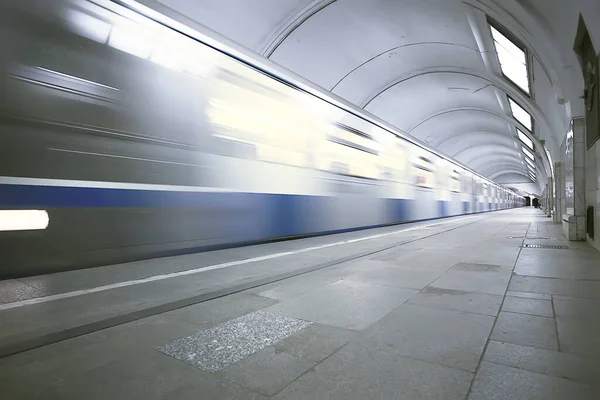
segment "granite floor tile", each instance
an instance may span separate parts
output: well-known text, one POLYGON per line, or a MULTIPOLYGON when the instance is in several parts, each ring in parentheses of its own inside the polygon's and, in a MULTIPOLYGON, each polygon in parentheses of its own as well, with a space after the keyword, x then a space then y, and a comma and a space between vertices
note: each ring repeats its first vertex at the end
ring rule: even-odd
POLYGON ((238 293, 178 309, 162 314, 166 318, 192 323, 204 328, 216 325, 217 324, 272 305, 276 303, 276 300, 254 295, 247 292, 238 293))
POLYGON ((512 291, 510 290, 506 292, 506 296, 537 299, 542 300, 552 300, 552 296, 548 294, 544 294, 531 292, 524 292, 512 291))
POLYGON ((326 358, 350 341, 357 333, 354 331, 346 330, 316 323, 286 338, 274 345, 276 350, 307 359, 315 362, 319 362, 326 358))
POLYGON ((395 399, 400 400, 441 399, 455 400, 464 399, 473 375, 467 372, 412 359, 397 356, 384 351, 380 351, 357 343, 352 342, 292 383, 273 398, 277 400, 298 400, 317 399, 340 400, 362 400, 366 399, 379 400, 395 399))
POLYGON ((600 300, 560 296, 556 294, 553 298, 555 311, 557 316, 587 319, 600 319, 600 300))
POLYGON ((501 311, 494 327, 491 338, 500 341, 527 346, 549 349, 550 350, 558 350, 558 343, 555 322, 553 318, 544 317, 507 312, 501 311))
POLYGON ((554 317, 551 301, 545 300, 507 296, 504 301, 502 308, 503 311, 549 317, 554 317))
POLYGON ((564 352, 583 356, 600 358, 600 320, 586 320, 577 318, 557 317, 558 332, 560 343, 560 349, 564 352))
POLYGON ((503 297, 499 295, 494 295, 461 291, 459 290, 443 289, 430 286, 423 290, 411 299, 408 303, 454 310, 469 312, 494 316, 498 314, 503 297))
POLYGON ((493 400, 516 399, 539 400, 562 400, 567 399, 590 400, 599 398, 597 389, 568 380, 496 364, 483 362, 479 369, 469 396, 468 400, 493 400))
POLYGON ((392 265, 388 264, 350 276, 349 279, 357 280, 360 282, 366 282, 381 285, 393 286, 400 288, 416 289, 419 290, 424 288, 435 280, 440 276, 441 272, 437 271, 423 270, 417 267, 404 267, 392 265))
POLYGON ((484 355, 483 360, 493 363, 527 370, 539 373, 572 380, 581 383, 593 386, 600 386, 600 362, 591 358, 577 356, 565 353, 537 348, 506 343, 491 340, 488 345, 484 355))
POLYGON ((460 264, 453 267, 447 272, 442 275, 435 281, 430 286, 443 289, 448 289, 499 295, 504 295, 510 279, 510 269, 505 267, 495 266, 491 269, 490 265, 486 264, 479 264, 482 268, 476 269, 477 264, 460 264))
POLYGON ((212 372, 218 371, 242 360, 250 355, 287 337, 309 326, 310 322, 263 311, 257 311, 226 322, 222 324, 161 346, 158 350, 165 354, 198 367, 204 370, 212 372))
POLYGON ((47 381, 51 382, 63 376, 97 368, 115 361, 124 357, 132 357, 137 353, 151 349, 164 343, 199 331, 198 326, 180 321, 175 321, 159 315, 152 317, 146 318, 56 343, 33 350, 8 357, 0 358, 0 376, 9 379, 18 380, 25 376, 33 377, 40 382, 47 381))
POLYGON ((93 399, 174 399, 185 395, 189 398, 191 392, 202 393, 202 398, 213 399, 241 399, 261 400, 265 398, 248 389, 242 387, 234 383, 226 381, 214 375, 172 358, 152 350, 134 357, 122 359, 87 372, 56 381, 51 387, 59 394, 61 399, 93 399))
POLYGON ((268 347, 225 369, 217 374, 228 380, 239 384, 262 394, 270 396, 278 392, 307 371, 315 366, 315 363, 304 358, 297 357, 287 353, 277 351, 272 347, 268 347))
POLYGON ((363 330, 374 323, 417 293, 413 290, 357 282, 352 280, 342 280, 303 295, 267 308, 268 312, 279 313, 344 329, 363 330))
POLYGON ((518 262, 515 269, 515 273, 522 276, 531 276, 552 278, 582 280, 600 280, 600 260, 597 265, 580 265, 580 260, 570 260, 561 265, 550 265, 544 260, 538 260, 535 264, 530 263, 518 262))
POLYGON ((44 294, 37 289, 31 286, 18 281, 19 280, 0 280, 0 304, 6 303, 10 303, 29 299, 41 296, 44 294))
POLYGON ((474 371, 476 367, 495 319, 489 316, 410 304, 405 304, 371 327, 355 340, 365 344, 369 348, 378 349, 395 355, 409 357, 446 366, 463 369, 469 371, 474 371))
POLYGON ((509 290, 514 291, 532 292, 546 294, 553 294, 567 296, 587 298, 595 298, 600 299, 600 282, 594 281, 573 280, 545 278, 514 275, 510 282, 509 290))
POLYGON ((333 271, 329 268, 320 271, 316 271, 269 284, 254 288, 247 291, 249 293, 253 293, 263 297, 274 299, 282 301, 294 298, 323 286, 336 282, 349 273, 337 269, 333 271))

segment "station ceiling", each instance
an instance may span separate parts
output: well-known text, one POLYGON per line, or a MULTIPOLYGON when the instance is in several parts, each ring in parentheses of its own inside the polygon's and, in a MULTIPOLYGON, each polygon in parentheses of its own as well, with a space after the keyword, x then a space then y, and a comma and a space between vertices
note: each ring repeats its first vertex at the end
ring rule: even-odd
POLYGON ((580 12, 589 30, 600 29, 600 3, 596 0, 233 0, 140 0, 146 4, 195 22, 253 52, 269 59, 388 122, 501 184, 514 185, 529 193, 540 193, 551 172, 550 163, 561 159, 560 146, 568 130, 571 119, 583 115, 583 81, 580 67, 573 48, 580 12), (499 41, 494 42, 491 25, 524 51, 529 75, 529 93, 506 77, 510 73, 498 54, 499 41), (534 142, 535 172, 532 181, 517 133, 518 128, 534 142), (533 118, 531 131, 514 117, 509 97, 533 118))

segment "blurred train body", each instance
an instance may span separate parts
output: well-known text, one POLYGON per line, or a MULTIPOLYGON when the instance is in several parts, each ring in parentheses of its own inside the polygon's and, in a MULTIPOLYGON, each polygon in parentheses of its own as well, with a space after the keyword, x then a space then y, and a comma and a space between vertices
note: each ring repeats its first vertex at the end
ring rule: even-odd
POLYGON ((395 134, 390 130, 290 85, 110 0, 6 0, 0 5, 2 66, 0 117, 0 210, 44 210, 49 219, 45 229, 7 229, 0 231, 0 278, 74 269, 276 239, 328 233, 524 206, 523 198, 395 134))

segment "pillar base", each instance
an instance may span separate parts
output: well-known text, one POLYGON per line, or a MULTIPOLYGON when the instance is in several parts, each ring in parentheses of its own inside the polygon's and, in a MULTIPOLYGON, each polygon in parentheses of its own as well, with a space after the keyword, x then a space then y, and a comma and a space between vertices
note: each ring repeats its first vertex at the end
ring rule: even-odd
POLYGON ((562 214, 562 222, 563 234, 571 241, 577 241, 586 240, 585 223, 585 217, 578 217, 574 215, 566 214, 562 214))

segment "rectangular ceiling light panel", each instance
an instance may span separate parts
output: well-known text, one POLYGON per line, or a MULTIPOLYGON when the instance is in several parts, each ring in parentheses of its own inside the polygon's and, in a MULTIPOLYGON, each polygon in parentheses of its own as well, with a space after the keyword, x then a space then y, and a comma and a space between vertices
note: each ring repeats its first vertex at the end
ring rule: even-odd
POLYGON ((534 168, 535 168, 535 166, 534 162, 529 159, 530 158, 525 158, 525 160, 529 166, 530 166, 534 168))
POLYGON ((523 132, 518 129, 517 128, 517 133, 520 140, 528 147, 532 150, 533 150, 534 146, 533 141, 526 136, 523 132))
POLYGON ((518 46, 492 26, 490 26, 499 62, 501 66, 502 73, 520 88, 528 94, 530 93, 527 62, 525 51, 518 46))
POLYGON ((535 159, 534 154, 530 151, 524 146, 522 146, 522 149, 523 153, 533 161, 535 161, 535 159))
POLYGON ((514 118, 522 124, 530 131, 532 131, 532 119, 529 113, 513 100, 509 97, 509 104, 514 118))

